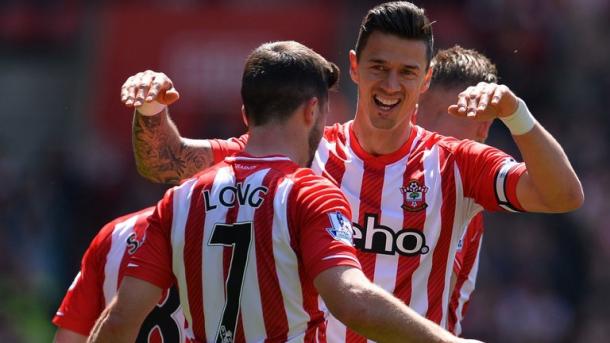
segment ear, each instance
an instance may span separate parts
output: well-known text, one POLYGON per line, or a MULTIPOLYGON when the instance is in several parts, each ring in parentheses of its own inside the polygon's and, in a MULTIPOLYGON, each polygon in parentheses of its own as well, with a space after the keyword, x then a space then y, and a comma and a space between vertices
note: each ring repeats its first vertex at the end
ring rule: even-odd
POLYGON ((432 76, 432 72, 433 72, 431 67, 429 67, 424 78, 423 86, 422 86, 420 94, 424 93, 425 92, 429 89, 431 81, 432 76))
POLYGON ((478 124, 476 132, 477 137, 477 141, 484 143, 488 136, 490 127, 493 122, 494 121, 490 120, 488 121, 484 121, 478 122, 478 124))
POLYGON ((349 67, 350 76, 353 82, 357 84, 359 83, 358 63, 358 59, 357 58, 356 53, 353 49, 349 51, 349 55, 350 69, 349 67))
POLYGON ((303 106, 303 117, 305 125, 309 127, 314 125, 313 124, 315 123, 316 119, 316 115, 318 107, 319 101, 317 97, 313 97, 306 101, 303 106))
POLYGON ((247 128, 249 127, 248 123, 248 119, 246 114, 245 107, 243 104, 241 107, 242 120, 246 127, 247 128))

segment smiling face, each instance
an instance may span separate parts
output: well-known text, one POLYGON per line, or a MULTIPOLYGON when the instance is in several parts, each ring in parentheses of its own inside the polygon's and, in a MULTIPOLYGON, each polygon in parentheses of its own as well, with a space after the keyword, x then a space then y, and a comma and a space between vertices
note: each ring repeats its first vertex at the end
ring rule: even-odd
POLYGON ((410 119, 416 107, 420 94, 427 90, 431 74, 427 65, 426 46, 425 42, 418 40, 404 39, 397 36, 376 31, 370 35, 358 59, 354 51, 350 51, 350 74, 353 80, 358 86, 358 105, 356 120, 364 127, 384 130, 407 129, 410 125, 410 119))

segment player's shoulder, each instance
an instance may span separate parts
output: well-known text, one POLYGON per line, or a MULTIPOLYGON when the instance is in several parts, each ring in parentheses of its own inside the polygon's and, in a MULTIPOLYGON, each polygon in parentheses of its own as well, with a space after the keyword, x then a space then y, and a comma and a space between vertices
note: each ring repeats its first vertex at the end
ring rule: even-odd
POLYGON ((327 178, 317 175, 309 168, 299 168, 289 175, 288 175, 294 183, 294 188, 296 191, 298 199, 309 199, 307 201, 328 199, 333 198, 345 200, 345 197, 339 188, 329 180, 327 178))
POLYGON ((153 213, 155 208, 154 206, 151 206, 138 211, 129 213, 118 217, 112 220, 105 225, 98 233, 97 237, 104 237, 111 236, 114 231, 119 229, 124 226, 122 225, 131 221, 135 222, 139 220, 143 220, 153 213))
POLYGON ((112 244, 112 239, 115 234, 120 234, 120 231, 129 229, 136 226, 137 222, 145 221, 147 217, 154 212, 155 207, 148 207, 141 210, 123 215, 116 218, 105 224, 98 232, 93 239, 88 248, 91 254, 96 251, 102 251, 112 244))
POLYGON ((195 182, 198 186, 213 182, 215 176, 221 168, 229 166, 228 165, 225 160, 216 163, 211 166, 200 171, 191 177, 186 179, 181 180, 179 185, 176 186, 169 190, 172 192, 178 189, 186 187, 192 187, 195 182))
POLYGON ((306 186, 316 184, 321 187, 325 187, 334 188, 338 189, 333 183, 326 178, 320 175, 316 175, 312 169, 308 168, 298 168, 288 175, 295 183, 302 186, 306 186))
POLYGON ((436 146, 439 149, 445 150, 446 153, 451 154, 459 154, 470 151, 481 151, 492 148, 488 145, 467 139, 460 139, 450 136, 446 136, 439 133, 427 130, 424 128, 417 126, 419 133, 420 140, 419 145, 429 150, 436 146))

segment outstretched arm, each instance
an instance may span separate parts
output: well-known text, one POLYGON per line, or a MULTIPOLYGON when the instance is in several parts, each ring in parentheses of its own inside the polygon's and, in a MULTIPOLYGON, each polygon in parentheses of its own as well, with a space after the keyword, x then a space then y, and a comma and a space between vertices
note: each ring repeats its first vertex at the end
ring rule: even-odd
POLYGON ((421 316, 389 293, 369 281, 360 269, 349 267, 333 267, 322 272, 315 278, 314 283, 316 288, 333 315, 347 326, 370 339, 380 342, 477 342, 457 338, 433 322, 421 316))
POLYGON ((127 107, 135 108, 133 122, 132 139, 135 158, 138 171, 144 177, 154 182, 176 184, 182 179, 190 177, 213 164, 213 155, 210 144, 207 140, 195 140, 182 138, 174 124, 169 117, 167 106, 179 99, 179 94, 173 86, 172 81, 164 74, 148 70, 132 76, 128 78, 121 88, 121 100, 127 107))
POLYGON ((520 99, 505 85, 480 83, 475 87, 470 87, 459 95, 457 104, 449 107, 449 113, 456 115, 471 118, 475 120, 487 120, 495 118, 501 119, 510 130, 524 160, 527 170, 519 179, 516 192, 519 201, 525 210, 532 212, 545 212, 552 213, 567 212, 579 208, 584 200, 584 193, 580 182, 565 153, 560 145, 551 134, 546 131, 532 116, 524 102, 520 99))

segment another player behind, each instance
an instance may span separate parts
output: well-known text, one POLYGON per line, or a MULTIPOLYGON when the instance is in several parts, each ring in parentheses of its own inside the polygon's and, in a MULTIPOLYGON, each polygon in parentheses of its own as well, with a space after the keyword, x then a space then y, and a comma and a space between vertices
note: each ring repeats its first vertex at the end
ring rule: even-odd
POLYGON ((198 341, 233 342, 291 341, 302 342, 325 341, 326 310, 318 305, 318 294, 323 298, 328 309, 340 320, 359 333, 378 341, 442 342, 459 340, 429 321, 417 315, 403 303, 369 281, 362 272, 352 244, 351 212, 347 201, 338 188, 309 169, 299 168, 310 164, 322 134, 328 109, 328 89, 337 82, 338 68, 314 52, 295 41, 263 44, 248 57, 242 80, 242 97, 249 130, 249 139, 243 151, 167 192, 150 218, 145 240, 132 259, 116 300, 102 316, 92 335, 93 342, 130 342, 135 337, 136 329, 163 289, 176 280, 187 321, 198 341))
MULTIPOLYGON (((492 120, 476 121, 458 117, 448 114, 448 107, 453 104, 460 93, 469 86, 478 84, 479 82, 498 83, 497 71, 495 65, 486 57, 477 51, 456 46, 447 49, 439 50, 431 61, 432 75, 430 89, 421 97, 417 117, 417 123, 428 130, 460 139, 467 139, 484 143, 488 135, 492 120)), ((461 333, 461 321, 464 316, 471 294, 475 287, 479 262, 480 248, 484 230, 482 213, 478 213, 470 222, 458 245, 455 261, 453 265, 449 306, 448 329, 458 335, 461 333)))
MULTIPOLYGON (((83 257, 80 271, 75 278, 53 319, 53 323, 58 327, 55 337, 54 342, 59 343, 84 343, 87 338, 97 319, 116 294, 122 279, 130 257, 138 248, 147 226, 147 217, 153 213, 155 207, 150 207, 115 219, 105 225, 94 238, 83 257)), ((147 316, 143 323, 137 336, 136 343, 171 343, 188 342, 184 329, 185 321, 181 310, 176 287, 167 287, 157 304, 147 316)))

